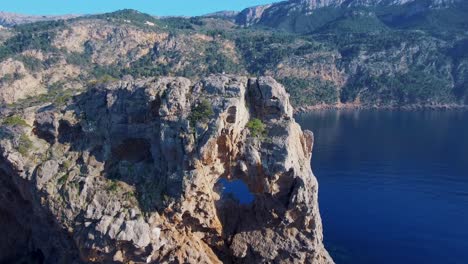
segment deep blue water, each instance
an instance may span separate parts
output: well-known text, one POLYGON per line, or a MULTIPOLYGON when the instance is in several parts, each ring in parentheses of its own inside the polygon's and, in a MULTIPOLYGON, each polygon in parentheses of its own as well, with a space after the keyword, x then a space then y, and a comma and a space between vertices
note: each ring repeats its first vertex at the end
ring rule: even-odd
POLYGON ((241 180, 234 180, 230 181, 223 178, 218 181, 219 188, 220 186, 222 198, 232 198, 236 200, 241 204, 248 204, 252 203, 255 197, 254 196, 249 190, 247 185, 241 180))
POLYGON ((324 227, 325 244, 337 263, 390 264, 420 263, 429 264, 468 263, 468 113, 452 111, 443 112, 437 111, 405 112, 386 111, 321 111, 298 116, 296 120, 306 129, 315 131, 315 143, 312 160, 312 168, 319 181, 319 201, 324 227))

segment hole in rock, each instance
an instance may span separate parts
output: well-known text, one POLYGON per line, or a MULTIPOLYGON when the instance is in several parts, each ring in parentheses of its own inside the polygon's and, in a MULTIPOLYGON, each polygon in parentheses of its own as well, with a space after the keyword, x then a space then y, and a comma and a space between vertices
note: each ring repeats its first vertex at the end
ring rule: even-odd
POLYGON ((65 143, 74 142, 78 142, 81 134, 81 126, 79 125, 73 126, 68 122, 63 120, 59 122, 58 134, 59 132, 59 142, 63 144, 65 143))
POLYGON ((217 183, 218 188, 221 192, 222 199, 230 199, 238 201, 240 205, 241 204, 247 205, 252 203, 254 200, 254 195, 250 191, 247 185, 241 180, 234 180, 230 181, 226 179, 222 178, 217 183))
POLYGON ((151 153, 150 147, 151 148, 150 142, 148 140, 139 138, 132 138, 130 139, 125 139, 121 144, 117 146, 112 148, 112 153, 114 157, 118 160, 125 160, 131 162, 139 162, 153 159, 152 158, 151 153))
POLYGON ((237 107, 233 106, 231 106, 228 110, 228 116, 226 120, 227 122, 232 124, 236 122, 237 107))

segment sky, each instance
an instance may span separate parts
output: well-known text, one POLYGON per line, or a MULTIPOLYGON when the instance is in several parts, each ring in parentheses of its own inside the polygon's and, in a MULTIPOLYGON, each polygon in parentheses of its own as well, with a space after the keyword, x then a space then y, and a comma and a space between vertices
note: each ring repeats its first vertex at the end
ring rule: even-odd
POLYGON ((135 9, 145 13, 161 16, 170 16, 174 15, 181 16, 195 16, 223 10, 241 10, 247 7, 274 2, 278 2, 278 0, 0 0, 0 11, 37 15, 81 14, 90 14, 114 11, 121 9, 135 9))

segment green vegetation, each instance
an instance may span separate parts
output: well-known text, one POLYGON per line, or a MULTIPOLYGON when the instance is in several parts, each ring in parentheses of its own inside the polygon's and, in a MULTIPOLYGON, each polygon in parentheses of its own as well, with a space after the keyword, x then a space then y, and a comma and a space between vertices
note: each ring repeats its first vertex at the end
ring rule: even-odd
POLYGON ((164 18, 159 19, 152 16, 135 10, 129 9, 124 9, 118 11, 104 14, 96 15, 92 16, 93 18, 104 19, 111 22, 120 23, 126 23, 143 28, 155 30, 154 29, 171 31, 176 30, 194 30, 196 26, 202 26, 203 24, 200 18, 195 17, 191 18, 174 17, 170 17, 164 18))
POLYGON ((156 24, 158 21, 156 18, 150 15, 139 12, 135 10, 129 9, 125 9, 114 12, 91 16, 94 18, 103 19, 111 22, 115 22, 120 24, 125 23, 131 23, 134 25, 142 27, 146 27, 150 26, 146 23, 148 22, 156 24))
POLYGON ((17 145, 17 149, 20 154, 24 156, 28 155, 30 150, 32 149, 33 145, 32 141, 29 138, 26 134, 21 134, 18 140, 17 145))
POLYGON ((262 137, 266 136, 266 127, 260 119, 254 118, 248 122, 247 127, 250 131, 253 137, 262 137))
POLYGON ((415 29, 424 30, 438 36, 444 36, 446 32, 462 32, 466 29, 467 23, 468 2, 464 1, 459 1, 448 8, 424 7, 424 5, 428 5, 429 1, 416 1, 401 5, 375 6, 345 8, 327 7, 318 9, 311 13, 306 13, 299 11, 292 12, 288 15, 272 14, 269 18, 260 22, 259 27, 269 27, 302 34, 319 33, 330 32, 330 30, 337 33, 356 32, 374 32, 380 30, 386 30, 387 28, 411 30, 415 29), (413 11, 409 13, 409 10, 418 10, 417 12, 413 11))
POLYGON ((11 84, 13 81, 22 79, 23 77, 24 79, 24 74, 23 74, 16 72, 13 74, 6 74, 1 78, 0 79, 0 83, 5 84, 11 84))
MULTIPOLYGON (((72 22, 57 21, 34 23, 18 26, 0 41, 0 62, 9 57, 23 62, 29 74, 41 73, 59 61, 65 60, 67 64, 78 66, 82 73, 75 81, 92 86, 113 81, 127 75, 135 77, 182 76, 195 79, 214 73, 253 75, 272 75, 285 85, 295 106, 352 102, 359 98, 362 104, 401 105, 405 104, 441 102, 462 103, 468 100, 468 81, 466 68, 468 57, 467 18, 468 2, 462 1, 452 8, 434 8, 422 9, 414 14, 407 11, 416 8, 410 3, 402 6, 380 7, 320 8, 309 14, 294 10, 287 16, 273 16, 261 21, 259 25, 245 29, 237 27, 228 21, 202 18, 158 18, 132 10, 123 10, 111 13, 73 19, 72 22), (136 54, 142 50, 130 50, 128 58, 109 65, 92 63, 92 58, 101 44, 93 38, 85 43, 83 53, 54 48, 53 42, 56 35, 75 21, 85 21, 90 18, 120 26, 128 25, 137 30, 169 33, 170 40, 177 44, 175 48, 163 43, 155 45, 147 54, 136 59, 136 54), (40 60, 22 52, 33 49, 41 51, 46 59, 40 60), (210 37, 199 40, 191 36, 200 33, 210 37), (337 76, 342 79, 329 79, 337 76), (231 42, 235 46, 230 50, 231 42)), ((71 91, 53 88, 46 94, 24 99, 14 105, 21 107, 50 102, 60 106, 66 104, 72 95, 71 91)), ((24 76, 17 74, 5 74, 0 80, 0 85, 8 85, 24 76)), ((190 124, 195 124, 198 117, 195 113, 190 124)))
MULTIPOLYGON (((233 59, 228 57, 222 52, 223 48, 218 44, 212 44, 207 47, 205 51, 205 56, 204 61, 199 62, 207 66, 207 74, 224 73, 232 74, 241 72, 242 66, 232 60, 233 59)), ((200 74, 193 70, 197 68, 191 68, 192 72, 186 72, 186 76, 196 76, 200 74)))
POLYGON ((64 171, 68 171, 70 168, 72 164, 71 163, 69 160, 66 160, 62 162, 61 167, 62 167, 64 171))
POLYGON ((118 181, 114 180, 109 180, 108 183, 107 190, 110 192, 116 192, 118 191, 120 186, 118 181))
POLYGON ((260 32, 244 32, 243 34, 239 34, 232 36, 234 38, 237 48, 242 53, 248 72, 255 74, 263 74, 266 69, 275 68, 280 61, 291 54, 291 49, 288 45, 298 36, 293 36, 290 34, 282 33, 260 32))
POLYGON ((16 58, 23 63, 26 69, 30 71, 31 72, 37 72, 43 69, 44 67, 49 65, 43 65, 42 61, 34 57, 21 55, 16 58))
MULTIPOLYGON (((172 67, 168 64, 155 64, 154 61, 155 55, 153 50, 152 52, 144 56, 132 63, 130 68, 123 69, 123 74, 128 74, 137 77, 162 76, 168 75, 172 67)), ((118 72, 113 72, 114 76, 118 72)))
POLYGON ((381 31, 386 31, 390 29, 372 13, 364 9, 365 10, 354 10, 345 14, 341 17, 335 20, 316 30, 316 32, 325 33, 336 33, 340 34, 344 32, 349 33, 373 33, 381 31))
POLYGON ((143 182, 137 186, 136 200, 138 200, 139 204, 143 211, 148 212, 164 209, 167 204, 171 199, 171 197, 167 195, 168 191, 167 182, 164 181, 152 180, 153 181, 143 182))
POLYGON ((29 126, 25 120, 18 116, 14 115, 15 116, 10 116, 5 118, 2 123, 3 125, 12 126, 20 126, 27 127, 29 126))
POLYGON ((15 80, 14 76, 11 74, 6 74, 1 78, 0 79, 0 83, 6 83, 6 84, 10 83, 15 80))
POLYGON ((204 99, 202 99, 199 103, 193 106, 189 118, 190 124, 192 128, 196 127, 197 123, 201 122, 205 123, 209 121, 209 118, 213 116, 214 112, 211 104, 208 100, 204 99))
POLYGON ((47 93, 29 97, 21 100, 13 104, 7 105, 11 108, 22 108, 40 105, 43 104, 50 103, 58 107, 64 106, 73 96, 75 91, 69 89, 65 90, 60 87, 59 88, 60 84, 57 84, 49 88, 49 90, 47 93))
POLYGON ((135 192, 131 191, 127 192, 123 195, 123 196, 125 200, 134 200, 136 199, 136 195, 135 192))
POLYGON ((67 63, 74 65, 79 66, 85 67, 90 65, 91 63, 91 54, 87 52, 83 53, 75 52, 70 52, 69 54, 68 52, 66 59, 67 63))
POLYGON ((465 30, 467 25, 468 1, 460 1, 449 8, 429 8, 423 12, 416 12, 413 14, 408 15, 408 9, 414 9, 418 8, 418 2, 415 2, 405 5, 389 7, 375 10, 380 19, 393 28, 404 29, 414 29, 423 30, 440 37, 446 36, 449 31, 451 36, 454 32, 465 30))
POLYGON ((448 82, 435 74, 427 73, 423 73, 417 70, 413 70, 405 74, 398 74, 394 76, 381 76, 377 77, 370 75, 364 75, 352 81, 342 94, 341 100, 344 102, 350 102, 355 100, 359 93, 365 101, 372 101, 384 105, 399 105, 425 103, 434 100, 441 102, 447 102, 454 99, 448 82))
POLYGON ((182 76, 190 78, 195 78, 210 74, 223 73, 234 74, 242 72, 244 69, 242 64, 237 63, 231 58, 223 52, 224 48, 221 43, 217 41, 206 43, 202 43, 197 47, 196 54, 185 54, 180 51, 167 50, 157 51, 153 50, 146 55, 133 62, 130 67, 119 70, 114 68, 110 75, 115 76, 131 75, 137 77, 143 77, 166 76, 170 75, 177 76, 182 76), (181 61, 185 61, 189 62, 183 68, 179 65, 181 61), (167 58, 167 62, 161 63, 156 58, 167 58))
POLYGON ((57 182, 60 186, 61 185, 65 184, 68 180, 69 176, 69 174, 66 174, 62 176, 57 180, 57 182))
POLYGON ((65 26, 63 21, 48 21, 46 22, 40 22, 20 25, 15 27, 17 34, 5 41, 0 49, 0 61, 10 56, 21 53, 27 50, 39 50, 47 52, 54 52, 58 50, 51 44, 54 38, 56 33, 56 28, 65 26))
POLYGON ((115 77, 105 73, 101 74, 97 74, 99 77, 97 79, 91 80, 88 84, 92 86, 109 83, 109 82, 113 82, 118 80, 119 79, 115 77))
POLYGON ((172 17, 171 17, 167 18, 164 18, 158 21, 157 24, 164 29, 177 30, 193 30, 195 29, 195 25, 201 25, 203 24, 200 19, 195 17, 193 18, 172 17))
MULTIPOLYGON (((34 57, 26 55, 19 55, 12 57, 15 59, 22 62, 27 70, 32 73, 40 72, 41 71, 49 68, 60 60, 60 56, 54 55, 50 55, 50 57, 43 61, 40 60, 34 57)), ((21 79, 16 77, 15 77, 15 79, 21 79)))
POLYGON ((303 106, 321 104, 336 104, 339 100, 338 88, 333 83, 316 78, 317 79, 308 79, 290 78, 292 77, 279 80, 279 82, 283 84, 288 92, 290 93, 292 101, 295 106, 303 106))

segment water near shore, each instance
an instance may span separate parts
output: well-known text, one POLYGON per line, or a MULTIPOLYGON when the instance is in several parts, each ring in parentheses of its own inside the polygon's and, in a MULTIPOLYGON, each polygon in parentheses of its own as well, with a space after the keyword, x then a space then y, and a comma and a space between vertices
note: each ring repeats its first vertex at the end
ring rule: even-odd
POLYGON ((382 111, 334 111, 330 110, 301 114, 296 118, 303 128, 314 131, 316 140, 312 160, 312 166, 320 184, 319 198, 324 226, 325 243, 337 263, 378 263, 382 264, 407 263, 468 263, 468 113, 460 111, 424 111, 414 112, 382 111))

